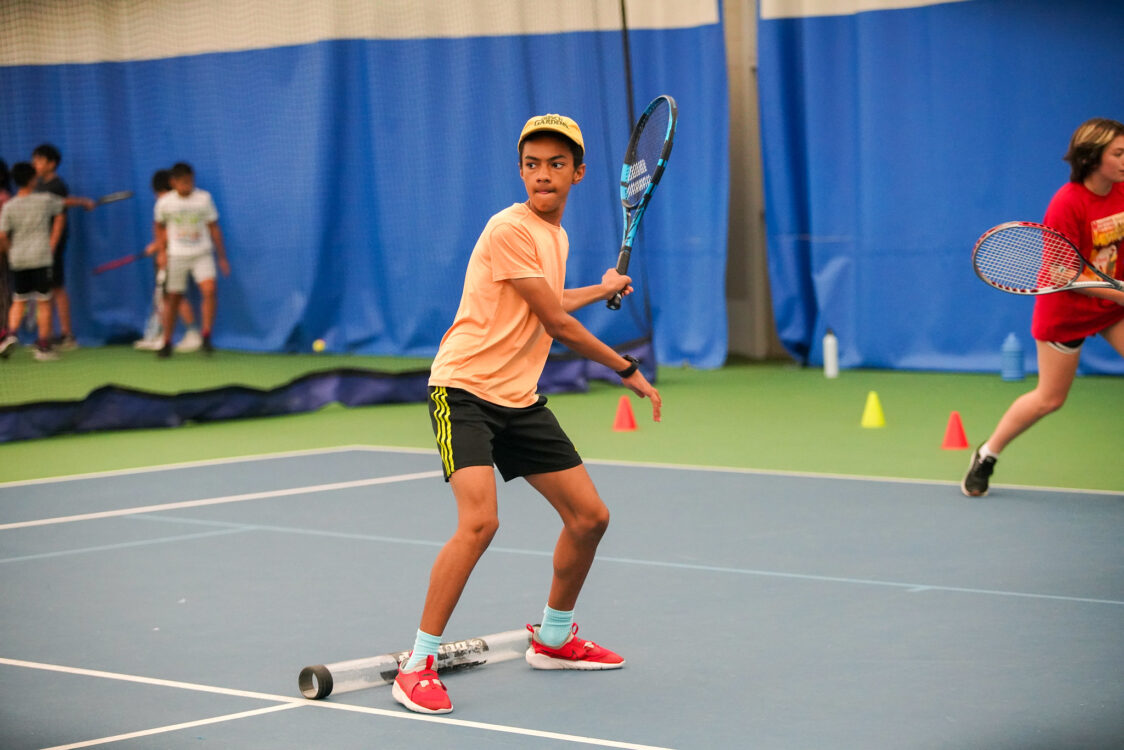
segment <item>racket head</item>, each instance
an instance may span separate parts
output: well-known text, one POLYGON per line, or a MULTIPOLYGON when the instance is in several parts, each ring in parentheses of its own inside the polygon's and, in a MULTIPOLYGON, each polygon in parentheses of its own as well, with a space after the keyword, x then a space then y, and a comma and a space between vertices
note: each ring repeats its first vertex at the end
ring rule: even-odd
POLYGON ((1061 291, 1073 285, 1081 276, 1086 264, 1079 251, 1065 235, 1048 226, 1032 222, 1015 221, 1001 224, 988 230, 977 241, 972 252, 973 269, 985 283, 1008 293, 1028 295, 1039 295, 1061 291))
POLYGON ((101 197, 96 201, 98 205, 102 205, 128 199, 133 197, 134 192, 130 190, 123 190, 110 193, 101 197))
POLYGON ((647 203, 664 170, 672 149, 677 119, 677 104, 670 95, 661 95, 652 100, 638 120, 632 132, 622 167, 621 180, 621 200, 626 210, 638 208, 647 203))
POLYGON ((96 266, 92 271, 93 275, 99 275, 106 272, 129 264, 144 257, 144 252, 132 254, 118 258, 96 266))

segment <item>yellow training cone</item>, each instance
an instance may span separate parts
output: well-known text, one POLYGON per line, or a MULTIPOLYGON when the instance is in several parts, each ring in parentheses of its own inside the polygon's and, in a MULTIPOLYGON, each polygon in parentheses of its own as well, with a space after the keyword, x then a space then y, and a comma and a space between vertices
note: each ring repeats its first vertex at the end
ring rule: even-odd
POLYGON ((860 425, 865 428, 876 428, 885 426, 885 421, 883 411, 877 393, 871 390, 868 394, 860 425))

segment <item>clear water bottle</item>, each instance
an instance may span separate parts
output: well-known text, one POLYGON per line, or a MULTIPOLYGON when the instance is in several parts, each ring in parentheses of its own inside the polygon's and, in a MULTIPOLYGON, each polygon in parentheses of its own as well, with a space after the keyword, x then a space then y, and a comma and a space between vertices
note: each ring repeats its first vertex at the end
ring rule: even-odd
POLYGON ((823 358, 824 374, 826 378, 836 378, 839 374, 838 351, 838 340, 832 330, 828 328, 823 339, 823 358))
POLYGON ((1016 334, 1012 332, 1008 334, 1001 348, 1001 378, 1005 381, 1021 381, 1025 378, 1023 348, 1016 334))

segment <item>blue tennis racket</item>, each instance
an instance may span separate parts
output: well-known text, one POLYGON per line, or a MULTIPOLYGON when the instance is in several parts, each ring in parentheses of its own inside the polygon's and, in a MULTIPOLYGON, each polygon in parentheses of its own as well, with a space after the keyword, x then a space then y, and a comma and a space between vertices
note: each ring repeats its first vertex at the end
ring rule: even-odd
MULTIPOLYGON (((620 187, 622 204, 624 212, 624 235, 616 269, 621 274, 627 273, 634 241, 643 215, 665 168, 672 149, 677 119, 677 104, 671 96, 661 95, 649 104, 633 129, 622 167, 620 187)), ((613 311, 621 308, 622 295, 620 291, 607 301, 607 307, 613 311)))

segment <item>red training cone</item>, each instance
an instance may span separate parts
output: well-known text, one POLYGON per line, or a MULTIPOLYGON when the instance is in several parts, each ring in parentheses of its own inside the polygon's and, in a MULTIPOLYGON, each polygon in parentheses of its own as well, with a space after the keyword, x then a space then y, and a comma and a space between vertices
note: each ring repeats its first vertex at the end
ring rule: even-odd
POLYGON ((613 431, 632 431, 637 430, 637 424, 633 412, 630 401, 627 395, 622 395, 619 402, 613 427, 613 431))
POLYGON ((952 411, 949 418, 944 439, 941 448, 947 450, 958 450, 970 448, 969 446, 962 423, 960 415, 957 411, 952 411))

